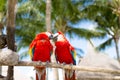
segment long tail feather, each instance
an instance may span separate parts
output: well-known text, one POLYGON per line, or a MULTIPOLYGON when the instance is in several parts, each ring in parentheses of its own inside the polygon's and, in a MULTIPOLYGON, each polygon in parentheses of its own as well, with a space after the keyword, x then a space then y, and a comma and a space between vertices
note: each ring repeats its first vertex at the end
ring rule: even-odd
POLYGON ((46 68, 44 67, 35 67, 36 71, 36 80, 46 80, 46 68))
POLYGON ((36 75, 36 80, 40 80, 38 78, 37 72, 36 75))
POLYGON ((65 80, 75 80, 75 72, 76 71, 72 70, 65 69, 65 80))

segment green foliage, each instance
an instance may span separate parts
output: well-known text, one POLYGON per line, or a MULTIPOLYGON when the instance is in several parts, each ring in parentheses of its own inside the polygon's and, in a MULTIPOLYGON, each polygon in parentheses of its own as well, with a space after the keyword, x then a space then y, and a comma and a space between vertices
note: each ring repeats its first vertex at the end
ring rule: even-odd
POLYGON ((45 18, 43 14, 44 13, 46 12, 40 10, 43 10, 43 8, 46 9, 43 7, 43 3, 44 4, 46 3, 41 0, 41 1, 38 0, 38 2, 31 0, 27 0, 29 1, 24 1, 20 3, 19 2, 18 10, 16 18, 16 32, 17 40, 19 40, 19 47, 22 48, 20 47, 24 47, 28 46, 33 39, 37 33, 44 31, 45 31, 45 26, 44 28, 45 24, 45 18))
MULTIPOLYGON (((26 1, 21 1, 19 2, 16 22, 16 33, 17 39, 16 39, 18 42, 18 48, 21 49, 21 47, 28 47, 31 41, 32 41, 36 34, 42 31, 45 31, 46 27, 45 29, 45 16, 46 18, 45 14, 46 4, 44 0, 39 0, 35 1, 33 0, 28 0, 26 1)), ((53 31, 58 31, 67 32, 67 31, 69 28, 68 22, 77 22, 79 19, 78 14, 79 16, 79 9, 77 8, 78 4, 79 3, 72 3, 72 1, 70 0, 52 0, 52 13, 51 11, 52 22, 51 20, 53 29, 52 31, 55 32, 53 31)), ((21 56, 21 57, 26 56, 26 53, 23 53, 21 56)))
POLYGON ((99 37, 103 38, 107 35, 103 32, 102 32, 95 30, 91 30, 79 28, 74 28, 70 27, 70 30, 67 32, 72 35, 73 33, 73 36, 76 35, 79 37, 84 38, 88 40, 91 38, 101 38, 99 37))
MULTIPOLYGON (((85 15, 82 16, 83 18, 87 18, 94 21, 98 23, 98 27, 95 29, 97 30, 104 33, 105 34, 110 36, 110 38, 108 38, 108 40, 104 42, 97 47, 98 50, 107 49, 105 48, 112 45, 112 41, 115 41, 115 39, 119 39, 120 37, 120 16, 117 16, 119 15, 113 13, 114 11, 115 10, 119 8, 119 3, 115 2, 118 0, 97 0, 92 2, 94 3, 88 6, 83 8, 81 12, 85 15)), ((115 43, 116 45, 116 42, 115 43)))
POLYGON ((64 33, 68 31, 68 26, 69 28, 68 22, 75 22, 79 20, 79 16, 78 18, 79 13, 79 9, 77 8, 78 6, 78 2, 74 3, 70 0, 52 0, 52 19, 55 24, 54 25, 54 29, 56 29, 58 31, 62 31, 64 33))
POLYGON ((6 0, 0 0, 0 12, 3 12, 5 10, 6 6, 6 0))
POLYGON ((7 0, 0 0, 0 21, 2 25, 4 25, 6 14, 6 10, 7 12, 6 6, 7 0))
MULTIPOLYGON (((52 31, 54 32, 58 31, 62 31, 63 33, 67 33, 72 36, 75 35, 81 38, 89 39, 94 38, 105 38, 107 35, 112 36, 109 39, 99 46, 96 48, 99 48, 99 50, 104 49, 112 44, 113 39, 117 36, 120 30, 120 22, 119 17, 115 14, 113 14, 113 8, 117 6, 112 6, 109 0, 69 0, 52 0, 52 10, 51 15, 52 21, 52 31), (73 26, 68 23, 75 24, 81 20, 82 19, 87 19, 92 20, 98 23, 98 27, 94 30, 90 30, 81 28, 77 28, 71 27, 73 26)), ((38 32, 45 31, 45 17, 46 2, 43 0, 29 0, 23 1, 25 0, 20 0, 18 8, 16 23, 16 35, 19 41, 19 47, 24 47, 28 46, 38 32)))
POLYGON ((105 47, 110 47, 112 45, 113 39, 114 38, 109 38, 109 39, 105 41, 105 42, 101 44, 97 47, 95 48, 98 50, 103 50, 107 48, 105 47))
MULTIPOLYGON (((35 36, 36 34, 42 31, 45 31, 46 27, 45 29, 45 16, 46 18, 45 14, 46 4, 44 0, 37 0, 37 2, 33 0, 30 0, 26 1, 20 1, 18 7, 17 17, 16 21, 17 25, 16 30, 16 35, 18 39, 16 40, 19 40, 19 47, 23 47, 28 46, 35 36)), ((52 3, 52 15, 51 15, 52 17, 53 31, 59 31, 66 32, 68 29, 68 21, 74 22, 79 20, 77 16, 78 14, 79 16, 79 9, 78 11, 77 6, 78 4, 73 3, 69 0, 53 0, 52 3), (74 13, 70 12, 73 11, 74 13)))
POLYGON ((120 16, 120 8, 119 10, 120 4, 120 0, 111 0, 109 3, 111 7, 111 9, 114 11, 112 12, 118 16, 120 16))

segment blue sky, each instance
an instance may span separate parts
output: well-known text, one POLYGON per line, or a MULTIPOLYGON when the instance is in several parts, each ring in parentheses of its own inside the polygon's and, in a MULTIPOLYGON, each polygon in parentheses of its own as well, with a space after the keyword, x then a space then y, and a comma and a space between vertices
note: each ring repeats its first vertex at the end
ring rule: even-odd
MULTIPOLYGON (((78 48, 81 48, 86 54, 87 50, 87 47, 88 41, 84 39, 76 38, 72 39, 68 38, 72 45, 78 48)), ((85 20, 80 21, 77 25, 74 26, 76 27, 88 29, 93 30, 95 30, 93 29, 99 25, 93 21, 85 20)), ((103 51, 100 51, 108 55, 113 58, 116 58, 116 54, 115 45, 113 42, 112 46, 108 47, 103 51)), ((94 39, 91 39, 94 45, 97 46, 107 40, 110 36, 108 36, 104 39, 96 39, 98 38, 94 39)), ((117 45, 119 45, 119 51, 120 49, 120 43, 117 45)), ((120 40, 118 41, 120 42, 120 40)))

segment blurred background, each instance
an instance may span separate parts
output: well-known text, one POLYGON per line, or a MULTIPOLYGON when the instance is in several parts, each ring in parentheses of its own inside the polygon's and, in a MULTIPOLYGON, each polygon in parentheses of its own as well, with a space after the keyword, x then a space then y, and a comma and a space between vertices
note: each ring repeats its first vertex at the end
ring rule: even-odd
MULTIPOLYGON (((120 46, 120 1, 118 0, 48 0, 52 2, 48 4, 47 3, 47 0, 22 0, 18 0, 16 11, 16 27, 15 39, 17 46, 17 51, 20 57, 20 60, 26 61, 30 61, 30 56, 29 58, 28 51, 29 45, 34 38, 36 34, 37 34, 44 31, 48 31, 48 30, 54 33, 58 31, 62 31, 65 35, 71 44, 75 47, 77 54, 77 65, 87 52, 88 48, 88 46, 87 48, 88 43, 95 49, 100 52, 109 56, 114 59, 118 60, 119 62, 120 58, 119 54, 120 46), (47 26, 46 21, 46 14, 47 10, 46 9, 47 5, 52 5, 51 6, 50 8, 51 16, 50 24, 51 25, 47 26)), ((35 72, 33 67, 15 67, 15 71, 14 69, 15 75, 15 80, 34 80, 35 76, 35 72)), ((0 0, 0 26, 4 26, 3 30, 3 34, 6 34, 6 18, 7 4, 7 0, 0 0)), ((48 73, 48 80, 52 78, 53 78, 54 72, 53 74, 49 74, 52 70, 53 69, 47 69, 48 73)), ((7 67, 3 67, 3 68, 1 72, 3 75, 7 75, 6 71, 7 67)), ((59 80, 63 80, 62 76, 62 72, 60 69, 59 71, 59 80)))

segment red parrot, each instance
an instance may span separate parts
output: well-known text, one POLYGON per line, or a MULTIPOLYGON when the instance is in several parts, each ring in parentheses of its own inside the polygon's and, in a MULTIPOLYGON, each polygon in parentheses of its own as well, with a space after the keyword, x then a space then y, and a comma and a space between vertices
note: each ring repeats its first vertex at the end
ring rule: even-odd
MULTIPOLYGON (((29 53, 32 60, 33 61, 50 62, 50 56, 53 49, 53 47, 50 41, 50 40, 52 36, 53 35, 49 32, 42 32, 38 34, 37 34, 35 38, 31 43, 29 47, 29 53)), ((45 80, 46 74, 46 68, 45 67, 35 66, 36 74, 36 80, 45 80)))
MULTIPOLYGON (((74 49, 67 39, 66 38, 62 32, 57 32, 57 33, 53 35, 55 43, 56 48, 55 51, 56 60, 60 63, 71 64, 76 65, 76 53, 74 49)), ((75 71, 73 70, 65 69, 65 80, 75 80, 75 71)))

